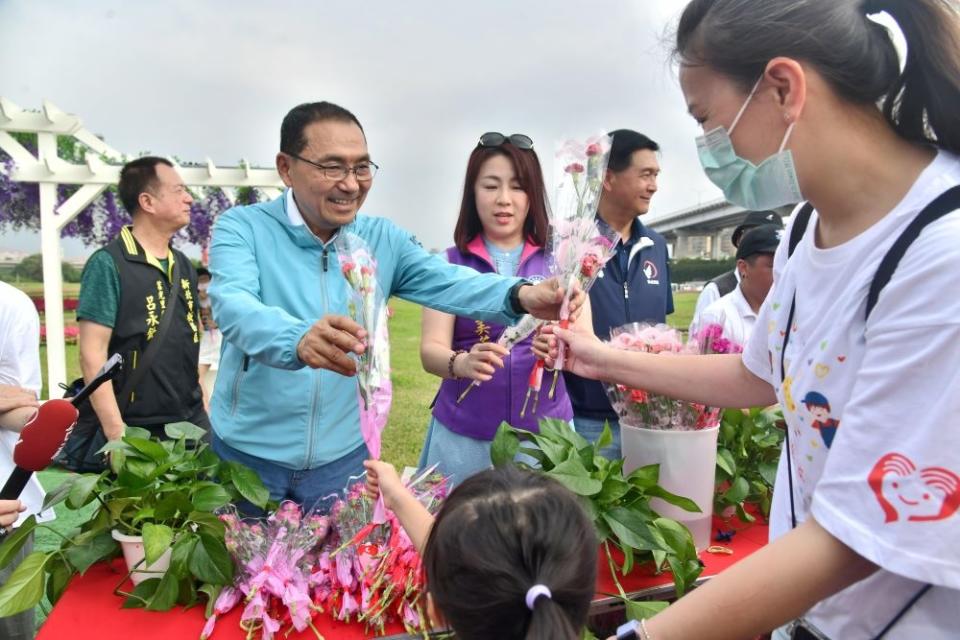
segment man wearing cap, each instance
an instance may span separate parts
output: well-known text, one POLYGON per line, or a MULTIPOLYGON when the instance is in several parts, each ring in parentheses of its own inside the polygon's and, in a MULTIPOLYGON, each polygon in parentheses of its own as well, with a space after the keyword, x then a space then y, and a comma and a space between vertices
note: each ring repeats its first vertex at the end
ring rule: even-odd
MULTIPOLYGON (((718 276, 707 283, 698 297, 691 326, 698 324, 701 314, 713 303, 734 290, 739 282, 739 276, 736 268, 718 276)), ((763 225, 773 225, 782 229, 783 225, 781 216, 773 211, 750 211, 742 223, 735 228, 731 237, 731 241, 735 248, 738 248, 744 233, 756 227, 763 225)))
POLYGON ((782 228, 777 225, 762 225, 745 232, 740 240, 736 256, 736 267, 738 284, 733 290, 709 305, 691 327, 692 336, 710 324, 722 325, 724 338, 741 346, 746 344, 754 327, 761 306, 773 284, 773 257, 782 236, 782 228))

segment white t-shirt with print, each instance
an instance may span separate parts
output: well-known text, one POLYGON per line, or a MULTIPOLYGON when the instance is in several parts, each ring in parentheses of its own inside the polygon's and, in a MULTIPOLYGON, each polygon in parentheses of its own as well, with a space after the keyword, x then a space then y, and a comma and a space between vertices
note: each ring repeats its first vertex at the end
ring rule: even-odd
MULTIPOLYGON (((788 265, 788 229, 774 259, 774 283, 742 358, 747 368, 776 387, 788 425, 798 523, 813 514, 819 524, 852 549, 881 567, 875 574, 815 606, 806 617, 834 640, 873 638, 927 582, 934 585, 887 635, 886 639, 960 638, 960 326, 960 210, 929 225, 908 249, 865 324, 866 293, 882 258, 909 222, 933 199, 960 182, 960 158, 941 151, 898 205, 878 223, 845 244, 826 250, 815 248, 816 213, 788 265), (791 331, 786 354, 786 378, 781 385, 780 357, 785 331, 791 331), (792 327, 785 326, 795 290, 796 310, 792 327)), ((771 540, 790 530, 790 508, 785 449, 780 461, 771 519, 771 540)))

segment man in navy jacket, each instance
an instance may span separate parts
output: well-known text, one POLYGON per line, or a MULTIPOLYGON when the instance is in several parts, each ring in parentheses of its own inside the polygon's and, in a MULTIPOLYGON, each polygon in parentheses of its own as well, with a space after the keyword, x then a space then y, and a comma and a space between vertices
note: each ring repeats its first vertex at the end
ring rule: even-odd
MULTIPOLYGON (((594 332, 600 339, 607 339, 611 329, 630 322, 662 323, 674 310, 669 271, 667 244, 663 237, 642 224, 640 217, 648 212, 651 200, 657 189, 657 180, 660 170, 657 143, 640 133, 625 128, 610 133, 613 139, 598 212, 598 221, 616 231, 620 237, 615 253, 597 279, 590 292, 594 332)), ((614 438, 613 444, 602 451, 609 458, 621 457, 619 422, 600 383, 565 372, 565 380, 573 408, 576 431, 590 441, 595 441, 602 431, 605 422, 609 422, 614 438)))

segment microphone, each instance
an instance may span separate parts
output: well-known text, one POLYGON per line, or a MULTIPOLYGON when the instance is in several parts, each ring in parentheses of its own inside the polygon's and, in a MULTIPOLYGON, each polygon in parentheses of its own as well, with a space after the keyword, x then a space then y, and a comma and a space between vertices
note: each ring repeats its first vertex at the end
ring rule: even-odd
POLYGON ((26 486, 33 473, 45 469, 63 448, 79 416, 78 407, 101 385, 115 376, 122 366, 123 360, 121 354, 114 354, 104 365, 90 383, 86 386, 71 399, 54 399, 43 403, 31 419, 24 427, 14 448, 13 457, 16 466, 0 492, 0 500, 12 500, 17 498, 26 486))

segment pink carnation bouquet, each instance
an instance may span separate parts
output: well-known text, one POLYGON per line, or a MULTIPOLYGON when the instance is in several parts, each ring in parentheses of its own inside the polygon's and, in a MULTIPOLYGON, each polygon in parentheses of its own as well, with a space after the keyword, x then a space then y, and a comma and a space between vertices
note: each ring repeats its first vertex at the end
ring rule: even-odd
POLYGON ((700 353, 709 354, 733 354, 742 353, 743 349, 742 345, 728 338, 724 335, 723 326, 718 323, 711 323, 697 330, 692 339, 697 343, 700 353))
MULTIPOLYGON (((336 500, 331 509, 334 535, 328 548, 321 555, 311 579, 314 603, 339 621, 362 621, 369 630, 382 634, 388 622, 400 621, 409 634, 423 634, 427 628, 424 582, 420 556, 394 514, 388 511, 384 523, 373 522, 374 501, 367 492, 365 482, 354 482, 345 492, 344 497, 336 500)), ((408 489, 434 514, 447 494, 447 479, 429 469, 415 478, 407 480, 408 489)))
MULTIPOLYGON (((569 303, 574 292, 578 289, 588 292, 608 260, 612 257, 617 242, 616 231, 601 229, 595 218, 612 140, 605 132, 584 141, 568 140, 561 144, 556 153, 555 190, 554 202, 549 213, 550 229, 546 253, 550 270, 560 281, 566 283, 565 295, 559 315, 559 324, 563 329, 569 326, 569 303)), ((532 413, 536 413, 540 395, 545 364, 538 358, 528 378, 528 388, 520 414, 523 417, 532 398, 532 413)), ((559 373, 563 366, 564 353, 562 348, 557 359, 548 396, 554 396, 559 373)))
MULTIPOLYGON (((334 243, 341 270, 348 284, 348 307, 350 316, 367 331, 366 350, 357 359, 358 397, 361 433, 372 458, 379 459, 381 451, 382 433, 386 425, 392 401, 392 385, 390 377, 390 351, 388 325, 388 311, 385 297, 378 285, 376 260, 365 241, 355 234, 344 229, 337 234, 334 243)), ((385 517, 383 503, 379 500, 374 518, 382 522, 385 517)))
MULTIPOLYGON (((622 423, 627 425, 652 429, 695 430, 714 427, 719 423, 720 409, 650 393, 642 389, 632 388, 625 385, 605 383, 604 387, 612 405, 622 423)), ((610 346, 620 350, 659 354, 663 357, 680 357, 701 352, 699 344, 692 342, 685 344, 679 331, 664 324, 652 325, 644 323, 630 323, 611 330, 610 346)))
MULTIPOLYGON (((293 502, 285 502, 267 519, 242 519, 232 506, 219 515, 225 526, 225 541, 237 568, 234 585, 223 589, 213 603, 200 640, 210 639, 219 617, 242 605, 241 625, 249 639, 269 640, 309 629, 322 639, 313 621, 321 614, 342 622, 363 622, 369 632, 382 635, 389 623, 401 623, 409 634, 426 634, 427 627, 424 579, 420 556, 394 514, 387 511, 382 522, 375 522, 376 502, 366 491, 366 483, 353 480, 342 493, 330 497, 306 514, 293 502), (329 515, 320 515, 321 510, 328 510, 329 515)), ((436 512, 447 494, 447 479, 430 469, 413 478, 407 477, 407 486, 432 514, 436 512)))
MULTIPOLYGON (((581 142, 569 140, 562 144, 556 153, 555 174, 556 195, 550 214, 550 235, 546 252, 552 273, 568 285, 560 313, 560 326, 565 328, 569 327, 569 302, 576 288, 588 291, 613 253, 617 242, 617 232, 611 229, 602 230, 595 219, 612 140, 605 132, 581 142)), ((555 368, 559 371, 563 366, 564 353, 561 348, 555 368)))
POLYGON ((226 547, 233 556, 237 570, 233 586, 224 588, 213 603, 212 611, 201 634, 201 640, 206 640, 213 632, 217 619, 237 606, 243 606, 240 624, 250 639, 259 632, 261 640, 271 640, 276 634, 311 629, 318 634, 312 620, 321 610, 314 605, 311 578, 320 550, 330 531, 330 518, 312 512, 304 513, 296 503, 285 502, 267 519, 242 519, 232 506, 218 516, 224 524, 226 547))

